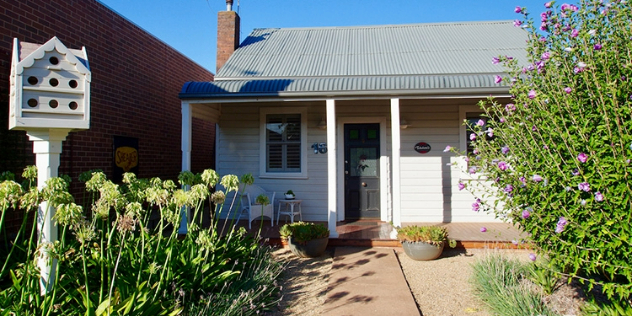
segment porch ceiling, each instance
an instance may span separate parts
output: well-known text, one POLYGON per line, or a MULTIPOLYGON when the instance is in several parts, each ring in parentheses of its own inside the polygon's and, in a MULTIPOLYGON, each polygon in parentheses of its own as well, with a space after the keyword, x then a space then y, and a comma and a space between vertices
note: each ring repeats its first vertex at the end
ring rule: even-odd
POLYGON ((200 119, 209 122, 215 123, 219 121, 220 113, 221 115, 220 109, 221 110, 220 104, 214 103, 192 103, 191 105, 192 117, 200 119))

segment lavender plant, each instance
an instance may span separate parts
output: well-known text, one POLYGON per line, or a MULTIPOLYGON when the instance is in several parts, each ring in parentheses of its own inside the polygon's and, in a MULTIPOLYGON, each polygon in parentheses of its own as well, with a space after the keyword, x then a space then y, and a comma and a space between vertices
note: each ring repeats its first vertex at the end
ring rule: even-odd
MULTIPOLYGON (((211 192, 220 179, 213 169, 197 175, 184 171, 177 179, 188 190, 178 189, 173 181, 154 178, 149 180, 139 179, 132 173, 125 174, 122 185, 111 183, 101 171, 91 171, 80 178, 86 180, 86 189, 95 199, 88 210, 77 204, 68 192, 68 181, 61 178, 50 179, 45 188, 40 191, 33 187, 37 175, 31 167, 25 174, 25 187, 10 179, 0 183, 0 232, 6 232, 2 221, 8 212, 32 212, 43 199, 49 201, 56 211, 54 218, 60 229, 60 240, 50 245, 38 245, 34 226, 28 228, 27 214, 15 238, 6 241, 0 253, 7 253, 0 271, 0 314, 39 315, 175 315, 179 314, 230 315, 254 315, 268 309, 278 301, 275 281, 282 268, 271 259, 268 250, 232 223, 223 234, 219 231, 215 221, 207 229, 201 226, 202 210, 207 206, 223 207, 224 191, 211 192), (56 271, 53 289, 45 296, 40 295, 39 276, 35 257, 49 252, 48 258, 56 271), (178 236, 182 209, 192 209, 186 236, 178 236), (151 224, 152 212, 159 214, 158 223, 151 224), (45 246, 48 252, 40 251, 45 246)), ((230 190, 238 190, 239 182, 238 177, 228 175, 220 181, 230 190)))
POLYGON ((476 187, 475 182, 459 184, 475 192, 484 191, 474 203, 474 208, 496 212, 497 216, 510 219, 529 233, 529 240, 535 249, 549 258, 552 265, 564 268, 564 274, 593 286, 598 284, 609 299, 630 305, 632 290, 632 230, 631 226, 632 192, 632 53, 632 10, 629 1, 612 1, 582 0, 579 5, 567 4, 557 5, 552 1, 545 4, 546 10, 534 21, 525 8, 517 7, 515 12, 522 16, 513 24, 529 33, 528 61, 519 61, 509 56, 499 56, 491 61, 504 63, 510 75, 496 79, 509 85, 513 101, 504 105, 492 99, 480 103, 488 121, 470 126, 474 131, 474 155, 468 158, 475 171, 489 180, 491 187, 476 187), (483 136, 492 133, 493 138, 483 136))

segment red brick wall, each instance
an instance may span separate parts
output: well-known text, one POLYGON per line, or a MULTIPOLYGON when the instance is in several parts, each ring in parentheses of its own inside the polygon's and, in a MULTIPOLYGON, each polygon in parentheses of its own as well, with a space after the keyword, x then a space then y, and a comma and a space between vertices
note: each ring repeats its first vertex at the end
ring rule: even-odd
MULTIPOLYGON (((65 141, 61 159, 60 174, 69 174, 73 179, 73 193, 80 189, 78 174, 91 169, 102 169, 111 178, 113 155, 112 148, 113 136, 136 137, 139 141, 139 177, 160 177, 164 179, 175 179, 181 168, 181 112, 178 94, 185 81, 209 81, 213 79, 213 74, 187 58, 167 45, 94 0, 0 0, 0 172, 6 170, 18 172, 27 164, 33 164, 32 143, 28 142, 24 132, 7 131, 9 79, 13 37, 25 42, 44 43, 56 35, 68 48, 86 48, 92 73, 91 94, 91 129, 87 131, 72 132, 65 141)), ((214 145, 215 131, 214 124, 194 119, 193 144, 193 172, 214 167, 214 145)), ((212 35, 201 34, 200 40, 212 35)))
POLYGON ((240 42, 240 18, 235 11, 221 11, 218 13, 217 44, 216 69, 217 71, 222 67, 232 54, 239 46, 240 42))

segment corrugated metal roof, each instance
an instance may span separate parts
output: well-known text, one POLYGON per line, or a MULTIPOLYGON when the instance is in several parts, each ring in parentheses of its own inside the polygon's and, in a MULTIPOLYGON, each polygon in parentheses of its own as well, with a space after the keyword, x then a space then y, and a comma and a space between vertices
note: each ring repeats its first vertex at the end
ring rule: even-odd
POLYGON ((351 27, 285 28, 255 29, 243 42, 217 74, 214 82, 191 82, 184 85, 179 98, 217 98, 251 96, 292 96, 362 94, 370 95, 421 94, 431 91, 443 90, 447 93, 469 89, 488 91, 504 87, 494 83, 494 75, 503 72, 503 66, 491 64, 492 58, 499 55, 509 55, 525 61, 527 32, 513 26, 513 21, 492 21, 351 27))
POLYGON ((524 57, 527 34, 523 29, 514 27, 512 21, 494 21, 492 22, 470 22, 348 27, 294 28, 277 28, 255 29, 243 42, 226 63, 218 72, 215 80, 242 78, 293 77, 320 77, 343 76, 442 74, 477 73, 497 73, 503 70, 501 66, 491 64, 491 58, 500 55, 508 55, 516 57, 524 57))

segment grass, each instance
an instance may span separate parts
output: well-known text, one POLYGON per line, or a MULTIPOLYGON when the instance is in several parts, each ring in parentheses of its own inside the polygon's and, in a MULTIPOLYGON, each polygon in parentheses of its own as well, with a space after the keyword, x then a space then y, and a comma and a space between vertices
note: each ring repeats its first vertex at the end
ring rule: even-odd
POLYGON ((543 315, 556 315, 556 313, 550 310, 542 301, 542 293, 534 284, 527 280, 529 276, 529 264, 521 262, 516 259, 511 259, 499 254, 491 254, 473 264, 473 271, 471 281, 476 296, 482 300, 492 314, 504 316, 543 315))

